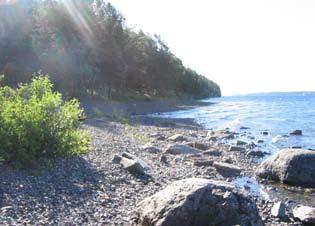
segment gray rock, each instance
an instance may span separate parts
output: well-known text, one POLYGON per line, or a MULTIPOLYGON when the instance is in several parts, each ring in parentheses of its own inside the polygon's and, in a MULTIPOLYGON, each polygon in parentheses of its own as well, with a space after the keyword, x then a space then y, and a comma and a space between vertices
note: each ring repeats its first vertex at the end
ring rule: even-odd
POLYGON ((256 142, 260 143, 264 143, 264 141, 263 140, 259 140, 256 142))
POLYGON ((147 146, 142 149, 145 151, 153 154, 157 154, 162 152, 162 150, 156 147, 152 146, 147 146))
POLYGON ((188 145, 180 144, 176 144, 174 145, 170 145, 165 149, 164 153, 171 154, 195 154, 200 153, 200 150, 199 150, 188 145))
POLYGON ((248 156, 263 157, 265 156, 265 153, 259 150, 250 150, 252 151, 248 151, 246 155, 248 156))
POLYGON ((194 163, 194 165, 199 167, 208 166, 212 166, 213 164, 213 160, 202 160, 198 159, 200 160, 195 160, 194 163))
POLYGON ((209 139, 209 141, 216 142, 218 139, 219 138, 215 136, 211 136, 209 139))
POLYGON ((261 133, 264 135, 269 135, 269 132, 265 131, 261 133))
POLYGON ((123 152, 122 155, 123 157, 133 160, 137 162, 147 171, 151 170, 150 166, 144 161, 136 156, 132 154, 127 152, 123 152))
POLYGON ((160 162, 164 163, 165 165, 167 162, 167 156, 163 155, 160 157, 160 162))
POLYGON ((239 140, 238 140, 236 144, 236 145, 241 146, 248 144, 247 143, 243 141, 239 140))
POLYGON ((302 134, 302 130, 296 130, 292 132, 291 131, 290 135, 296 135, 301 136, 302 134))
POLYGON ((300 205, 294 208, 293 209, 293 216, 298 219, 304 223, 311 224, 315 224, 315 208, 307 206, 300 205))
POLYGON ((202 150, 206 150, 210 148, 210 144, 209 143, 195 142, 190 142, 186 144, 194 148, 202 150))
POLYGON ((258 146, 253 142, 252 142, 246 145, 247 150, 248 149, 252 149, 258 146))
POLYGON ((244 152, 247 150, 243 147, 235 146, 231 146, 229 150, 229 151, 244 152))
POLYGON ((145 170, 140 163, 134 160, 127 158, 123 157, 120 162, 120 163, 123 167, 125 169, 129 171, 130 173, 135 174, 139 174, 141 175, 146 174, 145 171, 145 170))
POLYGON ((235 138, 235 134, 231 133, 233 134, 228 134, 228 135, 223 137, 223 138, 228 139, 234 139, 235 138))
POLYGON ((222 152, 216 149, 212 149, 214 150, 209 150, 202 152, 202 154, 212 156, 221 156, 222 154, 222 152))
POLYGON ((188 141, 188 139, 181 134, 176 134, 172 136, 167 139, 169 141, 179 142, 184 141, 188 141))
POLYGON ((123 157, 117 154, 115 154, 112 160, 112 163, 117 164, 119 164, 121 162, 122 158, 123 157))
POLYGON ((255 202, 248 197, 240 193, 232 184, 225 182, 220 182, 197 178, 192 178, 173 182, 163 190, 145 199, 137 205, 133 219, 133 225, 140 226, 201 226, 205 225, 210 226, 221 226, 244 225, 262 226, 263 224, 257 210, 255 202))
POLYGON ((315 152, 307 150, 299 149, 284 149, 277 154, 268 159, 261 164, 257 169, 256 173, 259 177, 266 178, 274 180, 281 181, 282 183, 296 185, 306 187, 315 187, 315 152))
POLYGON ((239 128, 241 129, 239 130, 247 130, 251 128, 243 126, 239 128))
POLYGON ((232 164, 220 162, 214 162, 213 165, 220 174, 226 177, 228 177, 239 176, 242 170, 242 169, 237 166, 236 166, 232 164))
POLYGON ((271 210, 271 215, 277 218, 278 218, 282 219, 286 217, 286 212, 285 214, 286 208, 286 207, 284 203, 280 201, 278 202, 276 202, 273 206, 271 210))

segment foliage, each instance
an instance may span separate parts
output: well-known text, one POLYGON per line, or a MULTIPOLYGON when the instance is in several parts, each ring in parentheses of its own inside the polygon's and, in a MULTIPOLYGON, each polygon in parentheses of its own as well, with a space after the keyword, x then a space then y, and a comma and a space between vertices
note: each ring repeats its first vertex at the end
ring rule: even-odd
POLYGON ((221 96, 220 87, 215 83, 200 75, 196 72, 184 66, 180 59, 176 57, 158 35, 151 36, 141 31, 135 31, 125 25, 125 19, 121 13, 116 10, 114 6, 101 0, 69 0, 65 1, 51 0, 16 0, 14 5, 0 8, 0 73, 6 74, 5 84, 12 85, 31 80, 29 74, 39 70, 52 75, 51 79, 57 89, 66 95, 79 97, 89 95, 111 99, 125 99, 147 95, 151 97, 174 97, 184 95, 188 95, 196 97, 204 97, 221 96))
POLYGON ((80 154, 87 151, 89 142, 89 137, 79 129, 80 120, 83 116, 83 112, 79 107, 79 102, 74 99, 67 101, 63 101, 61 94, 53 91, 53 86, 48 77, 43 76, 39 76, 34 78, 30 84, 24 84, 15 89, 5 86, 0 88, 0 138, 1 142, 0 149, 0 156, 7 161, 19 161, 25 165, 33 165, 39 158, 46 157, 68 156, 80 154))

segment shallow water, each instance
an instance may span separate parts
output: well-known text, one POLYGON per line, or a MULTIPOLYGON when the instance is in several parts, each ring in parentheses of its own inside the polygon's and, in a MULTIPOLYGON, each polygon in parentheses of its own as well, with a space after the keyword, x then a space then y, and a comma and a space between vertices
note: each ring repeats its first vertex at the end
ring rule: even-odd
MULTIPOLYGON (((235 131, 239 131, 242 126, 248 127, 251 129, 245 130, 247 135, 240 138, 245 141, 253 141, 256 142, 263 139, 264 143, 260 145, 259 149, 266 152, 273 154, 281 149, 291 147, 301 147, 305 149, 315 149, 315 92, 296 92, 294 93, 277 93, 257 94, 233 96, 207 99, 201 101, 213 103, 212 105, 194 108, 194 109, 163 113, 158 115, 159 117, 172 118, 191 118, 206 128, 215 130, 229 128, 235 131), (303 131, 303 136, 288 136, 290 132, 299 129, 303 131), (262 135, 266 131, 269 135, 262 135), (251 140, 248 136, 255 137, 251 140)), ((246 184, 252 193, 257 193, 266 198, 274 199, 276 197, 282 199, 288 198, 303 203, 315 205, 315 195, 296 192, 292 192, 282 186, 276 186, 278 190, 266 192, 265 187, 257 183, 254 178, 238 178, 233 182, 242 188, 246 184)))

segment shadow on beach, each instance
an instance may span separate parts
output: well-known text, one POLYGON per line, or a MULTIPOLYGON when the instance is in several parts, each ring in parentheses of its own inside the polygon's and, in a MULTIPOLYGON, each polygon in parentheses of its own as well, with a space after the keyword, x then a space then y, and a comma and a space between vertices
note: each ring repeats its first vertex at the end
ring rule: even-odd
POLYGON ((0 216, 1 222, 5 221, 1 217, 9 216, 15 220, 18 220, 20 216, 25 215, 25 211, 30 214, 33 212, 43 214, 46 218, 57 219, 62 219, 71 212, 80 212, 80 209, 84 209, 90 199, 95 198, 95 191, 101 189, 101 186, 110 186, 105 184, 100 184, 101 176, 97 170, 91 164, 81 157, 75 157, 67 159, 56 159, 46 169, 22 170, 16 170, 4 165, 0 167, 0 216), (25 209, 26 205, 29 208, 25 209))

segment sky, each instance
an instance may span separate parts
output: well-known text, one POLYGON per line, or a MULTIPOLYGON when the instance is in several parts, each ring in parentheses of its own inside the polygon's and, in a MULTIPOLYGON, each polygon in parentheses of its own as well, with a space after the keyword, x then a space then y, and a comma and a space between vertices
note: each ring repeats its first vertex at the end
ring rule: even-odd
POLYGON ((184 65, 192 68, 220 85, 223 95, 242 94, 260 92, 287 91, 315 91, 315 0, 196 0, 192 1, 182 0, 109 0, 127 19, 127 25, 152 34, 159 34, 175 55, 182 59, 184 65))

